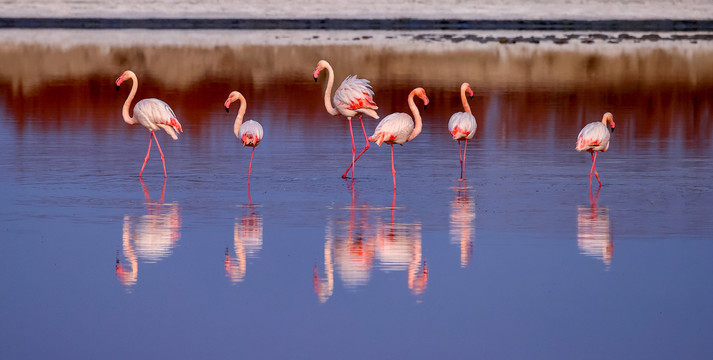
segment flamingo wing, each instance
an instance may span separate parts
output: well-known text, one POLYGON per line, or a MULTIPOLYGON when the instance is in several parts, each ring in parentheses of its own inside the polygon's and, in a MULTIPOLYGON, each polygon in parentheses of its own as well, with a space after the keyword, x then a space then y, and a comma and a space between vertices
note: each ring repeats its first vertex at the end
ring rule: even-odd
POLYGON ((378 108, 373 99, 374 94, 368 80, 359 78, 355 75, 346 78, 335 92, 334 99, 335 106, 339 109, 346 110, 350 110, 363 113, 373 117, 378 118, 375 112, 378 108))
POLYGON ((405 143, 413 131, 415 125, 411 116, 405 113, 394 113, 387 116, 380 121, 370 139, 380 145, 383 141, 390 144, 401 144, 405 143))
POLYGON ((162 129, 175 140, 177 136, 176 132, 182 132, 182 127, 173 111, 168 104, 158 99, 152 98, 140 100, 134 107, 134 115, 142 125, 151 130, 157 130, 162 129))
POLYGON ((257 122, 253 120, 248 120, 241 125, 238 133, 238 137, 242 142, 244 146, 257 146, 263 138, 263 129, 261 125, 257 122))
POLYGON ((577 151, 599 151, 606 152, 609 146, 610 138, 610 132, 606 125, 601 122, 594 122, 586 125, 580 132, 577 139, 576 148, 577 151))
POLYGON ((449 121, 448 126, 449 131, 453 137, 454 140, 471 139, 473 138, 477 129, 477 123, 475 118, 472 114, 464 112, 457 112, 452 115, 449 121))

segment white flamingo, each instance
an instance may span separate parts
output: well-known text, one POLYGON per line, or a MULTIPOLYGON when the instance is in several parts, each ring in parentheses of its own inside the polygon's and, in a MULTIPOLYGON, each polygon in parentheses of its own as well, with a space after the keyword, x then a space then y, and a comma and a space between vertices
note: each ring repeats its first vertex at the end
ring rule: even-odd
POLYGON ((359 79, 356 75, 347 77, 337 89, 334 95, 334 107, 330 99, 331 91, 334 80, 334 73, 330 64, 324 60, 320 60, 313 74, 315 82, 317 81, 319 74, 323 69, 327 69, 328 73, 328 84, 326 89, 324 98, 326 110, 330 114, 335 116, 340 114, 347 117, 349 124, 352 146, 352 163, 341 177, 345 179, 347 174, 352 168, 352 179, 354 176, 354 164, 363 153, 370 148, 363 122, 361 114, 365 114, 379 120, 379 117, 375 110, 379 109, 373 99, 374 94, 368 80, 364 79, 359 79), (364 148, 359 155, 355 157, 356 150, 351 122, 351 118, 359 114, 360 121, 366 144, 364 148))
POLYGON ((249 120, 243 123, 243 117, 246 111, 247 105, 246 101, 243 95, 236 91, 230 93, 228 98, 224 104, 226 112, 229 112, 230 103, 240 100, 241 102, 239 110, 234 123, 234 132, 237 138, 241 141, 244 146, 252 146, 252 151, 249 168, 248 187, 250 182, 251 168, 255 147, 259 145, 263 137, 263 128, 259 123, 253 120, 249 120))
POLYGON ((123 118, 126 123, 133 125, 138 123, 150 130, 150 140, 147 153, 139 175, 141 177, 145 166, 150 154, 152 138, 155 141, 160 153, 164 171, 164 177, 166 178, 165 160, 157 138, 154 132, 162 129, 175 140, 178 138, 176 132, 182 133, 182 127, 172 109, 164 102, 158 99, 153 98, 143 99, 135 104, 132 118, 129 114, 129 110, 130 104, 136 94, 138 86, 138 81, 134 72, 127 70, 115 81, 117 90, 124 81, 131 79, 133 82, 130 93, 123 106, 122 113, 123 118))
POLYGON ((586 125, 579 133, 575 149, 580 152, 583 151, 587 151, 591 154, 593 163, 590 172, 590 188, 591 186, 592 174, 593 172, 600 186, 601 184, 595 165, 596 157, 598 151, 606 152, 609 147, 611 134, 614 130, 615 126, 613 116, 609 111, 603 115, 601 122, 593 122, 586 125))
POLYGON ((376 142, 379 146, 383 143, 391 144, 391 152, 392 172, 395 191, 396 187, 394 162, 393 157, 393 144, 403 145, 404 143, 412 140, 419 135, 422 129, 422 120, 418 109, 414 102, 414 96, 417 96, 423 100, 425 109, 429 102, 424 89, 419 87, 412 90, 408 97, 408 102, 409 106, 414 116, 413 120, 407 113, 394 113, 387 116, 378 124, 373 135, 369 137, 369 141, 376 142))
POLYGON ((464 108, 464 112, 456 112, 451 117, 448 124, 448 129, 454 140, 458 140, 459 152, 459 156, 461 168, 461 172, 460 179, 464 178, 464 167, 468 141, 473 138, 477 129, 477 123, 475 118, 472 113, 466 97, 466 92, 468 92, 471 99, 472 99, 474 95, 469 83, 463 83, 460 88, 462 104, 464 108), (461 156, 461 141, 465 139, 465 147, 461 156))

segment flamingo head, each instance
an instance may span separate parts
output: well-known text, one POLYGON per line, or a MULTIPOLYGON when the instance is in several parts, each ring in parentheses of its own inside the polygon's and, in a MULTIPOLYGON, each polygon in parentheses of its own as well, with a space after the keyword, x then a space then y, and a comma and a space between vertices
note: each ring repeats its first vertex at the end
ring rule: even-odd
POLYGON ((240 93, 236 91, 232 91, 229 95, 224 104, 224 109, 225 107, 226 112, 229 112, 229 108, 231 103, 237 101, 241 96, 241 94, 240 93))
POLYGON ((414 94, 423 100, 424 104, 424 109, 426 109, 429 103, 429 100, 427 96, 426 95, 425 89, 419 87, 419 88, 414 89, 413 92, 414 94))
POLYGON ((316 68, 313 73, 313 77, 315 81, 316 82, 317 82, 319 74, 321 71, 329 66, 328 62, 324 60, 320 60, 318 63, 316 68))
POLYGON ((467 90, 468 94, 468 95, 471 100, 474 98, 474 94, 469 83, 465 83, 465 82, 461 85, 461 89, 462 93, 466 92, 467 90))
POLYGON ((126 80, 131 78, 131 74, 133 74, 131 71, 127 70, 115 81, 116 89, 118 91, 121 84, 126 80))
POLYGON ((606 125, 610 127, 612 132, 614 132, 615 127, 615 123, 613 118, 613 114, 609 112, 608 112, 603 115, 602 122, 606 125))

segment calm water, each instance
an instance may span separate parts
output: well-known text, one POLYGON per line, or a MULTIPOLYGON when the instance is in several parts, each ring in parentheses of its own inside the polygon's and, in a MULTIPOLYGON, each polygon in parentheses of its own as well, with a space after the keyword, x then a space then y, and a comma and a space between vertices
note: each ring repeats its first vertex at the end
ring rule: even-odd
MULTIPOLYGON (((176 46, 7 44, 1 49, 0 94, 0 232, 0 289, 0 358, 213 358, 231 356, 250 358, 706 358, 713 355, 713 261, 713 223, 710 212, 713 195, 713 108, 710 45, 702 44, 626 45, 540 48, 493 44, 474 49, 433 51, 417 41, 404 42, 400 48, 333 45, 176 46), (373 146, 357 164, 355 181, 339 178, 351 160, 347 120, 328 116, 323 106, 324 77, 316 85, 310 76, 320 57, 332 61, 338 82, 352 72, 372 80, 381 115, 407 110, 406 96, 413 87, 423 86, 432 102, 424 112, 424 133, 395 152, 398 191, 392 191, 389 148, 373 146), (155 146, 141 182, 138 175, 150 136, 143 127, 125 125, 120 113, 129 85, 116 92, 113 81, 127 68, 137 72, 140 82, 137 98, 158 97, 171 104, 186 132, 176 142, 159 132, 169 177, 165 183, 155 146), (573 150, 577 133, 587 122, 598 121, 606 110, 614 113, 617 126, 608 152, 597 157, 603 188, 589 193, 590 157, 573 150), (479 129, 468 150, 465 181, 459 181, 457 145, 446 132, 449 115, 461 110, 458 89, 461 82, 470 81, 477 95, 471 102, 479 129), (250 150, 241 146, 231 131, 235 113, 226 114, 221 106, 231 90, 240 90, 248 100, 247 117, 262 122, 266 137, 255 153, 250 190, 246 185, 250 150)), ((364 145, 358 121, 354 127, 358 148, 364 145)), ((370 136, 378 121, 364 120, 370 136)))

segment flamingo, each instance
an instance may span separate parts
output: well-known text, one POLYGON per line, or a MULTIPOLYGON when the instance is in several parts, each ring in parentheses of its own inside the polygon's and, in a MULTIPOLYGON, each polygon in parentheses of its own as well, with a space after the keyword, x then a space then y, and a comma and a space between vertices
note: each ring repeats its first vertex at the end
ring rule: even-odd
POLYGON ((152 139, 156 141, 156 144, 160 153, 164 171, 164 178, 167 177, 164 157, 157 138, 154 132, 162 129, 175 140, 178 138, 176 132, 183 133, 182 127, 173 111, 168 104, 158 99, 152 98, 144 99, 136 103, 134 107, 134 117, 129 116, 129 110, 130 104, 136 94, 138 86, 138 81, 134 72, 127 70, 115 81, 117 92, 122 83, 129 79, 133 80, 132 88, 122 108, 122 115, 125 122, 131 125, 139 123, 150 130, 150 140, 147 153, 139 175, 141 177, 145 166, 149 158, 152 139))
POLYGON ((602 185, 595 167, 595 163, 598 151, 606 152, 609 148, 611 133, 613 133, 615 126, 613 116, 609 111, 603 115, 601 122, 593 122, 586 125, 579 133, 575 149, 580 152, 583 151, 587 151, 591 154, 593 163, 590 172, 590 186, 591 188, 592 174, 593 172, 600 186, 602 185))
POLYGON ((422 129, 422 120, 417 107, 414 102, 414 96, 417 96, 423 100, 425 109, 429 102, 424 89, 419 87, 412 90, 408 97, 408 104, 415 118, 405 113, 394 113, 383 118, 377 126, 373 135, 368 140, 376 143, 380 146, 384 142, 391 145, 391 152, 392 172, 395 192, 396 187, 394 162, 393 157, 393 144, 403 145, 404 143, 412 140, 419 135, 422 129))
POLYGON ((252 146, 252 151, 249 168, 248 187, 250 182, 251 168, 255 147, 258 146, 263 137, 263 128, 259 123, 253 120, 249 120, 243 123, 243 117, 246 111, 247 105, 246 101, 243 95, 236 91, 232 91, 224 104, 226 112, 229 112, 230 103, 240 100, 241 102, 239 110, 234 123, 234 132, 237 138, 242 142, 244 146, 252 146))
POLYGON ((459 148, 459 156, 461 168, 461 173, 460 178, 464 179, 464 166, 466 155, 468 140, 473 138, 477 129, 477 123, 475 118, 472 113, 466 97, 466 90, 472 100, 474 95, 469 83, 463 83, 460 88, 462 104, 464 108, 464 112, 456 112, 451 117, 448 124, 448 129, 454 140, 457 140, 459 148), (461 155, 461 141, 465 139, 465 147, 461 155))
POLYGON ((335 116, 340 114, 347 117, 349 124, 352 146, 352 163, 341 177, 345 179, 347 174, 352 168, 352 178, 354 178, 354 164, 363 153, 369 149, 369 145, 361 114, 365 114, 379 120, 379 117, 375 110, 379 109, 373 99, 374 94, 368 79, 359 79, 356 75, 347 77, 337 89, 334 95, 334 101, 335 107, 333 107, 330 98, 332 88, 334 80, 334 73, 330 64, 324 60, 320 60, 313 74, 315 82, 317 82, 319 74, 323 69, 327 69, 329 77, 324 99, 326 109, 328 113, 335 116), (366 144, 364 148, 359 155, 355 157, 356 150, 351 122, 351 118, 359 114, 360 121, 366 144))

